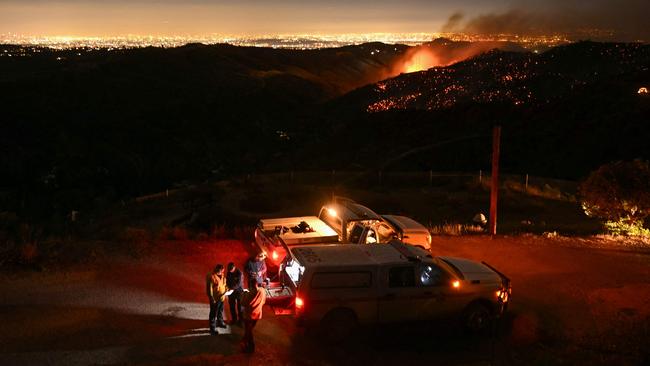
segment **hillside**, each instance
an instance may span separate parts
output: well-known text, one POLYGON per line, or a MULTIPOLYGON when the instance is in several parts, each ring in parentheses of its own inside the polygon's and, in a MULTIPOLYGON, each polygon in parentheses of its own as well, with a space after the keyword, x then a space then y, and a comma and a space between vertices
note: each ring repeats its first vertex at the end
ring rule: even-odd
POLYGON ((4 178, 0 190, 9 192, 7 206, 28 206, 33 199, 34 209, 45 211, 42 202, 54 199, 59 210, 85 205, 95 197, 105 197, 108 201, 163 189, 183 180, 202 180, 208 177, 251 171, 266 163, 265 159, 284 149, 282 133, 294 120, 318 103, 358 86, 378 80, 406 47, 368 44, 336 49, 301 51, 237 47, 226 45, 192 45, 171 49, 154 48, 115 50, 56 50, 3 45, 0 60, 0 97, 4 106, 0 127, 0 165, 4 178), (383 51, 371 55, 370 48, 383 51))
POLYGON ((650 86, 650 46, 583 42, 548 50, 540 54, 522 52, 521 46, 504 43, 458 43, 440 39, 417 48, 376 43, 321 50, 285 50, 194 44, 172 49, 153 48, 108 50, 79 49, 55 50, 3 45, 0 60, 0 97, 4 104, 0 127, 0 165, 4 178, 0 186, 0 201, 6 211, 47 221, 54 214, 97 206, 191 182, 216 180, 249 173, 300 170, 429 170, 476 171, 489 168, 490 130, 494 124, 504 125, 502 162, 504 172, 577 179, 604 162, 616 159, 648 158, 650 98, 636 93, 641 86, 650 86), (388 78, 418 60, 419 51, 434 55, 440 67, 388 78))
MULTIPOLYGON (((313 144, 319 150, 337 140, 343 148, 334 151, 327 159, 367 169, 409 168, 419 170, 448 170, 489 169, 491 126, 498 124, 503 126, 502 162, 505 171, 578 179, 600 164, 617 159, 649 158, 650 152, 646 141, 650 133, 650 99, 647 94, 638 93, 639 89, 650 84, 650 46, 635 44, 614 44, 582 42, 552 49, 541 54, 492 51, 453 65, 406 74, 358 89, 329 104, 319 124, 327 127, 328 136, 319 136, 313 144), (347 153, 356 144, 354 154, 347 153)), ((318 159, 318 153, 314 153, 307 161, 318 159)), ((322 159, 315 165, 326 164, 322 159)))

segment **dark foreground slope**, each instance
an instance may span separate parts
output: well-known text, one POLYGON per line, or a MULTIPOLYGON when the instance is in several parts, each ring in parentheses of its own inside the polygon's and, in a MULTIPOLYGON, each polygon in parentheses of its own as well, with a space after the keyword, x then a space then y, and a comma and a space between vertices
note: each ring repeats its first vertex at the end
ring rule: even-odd
POLYGON ((283 133, 295 123, 302 123, 304 115, 320 102, 364 84, 377 81, 401 54, 406 46, 367 44, 333 49, 300 51, 237 47, 226 45, 193 45, 172 49, 151 48, 124 50, 73 50, 25 49, 15 46, 0 47, 5 57, 0 57, 0 99, 4 103, 0 120, 0 192, 7 192, 11 202, 4 202, 9 207, 34 205, 35 211, 49 212, 43 200, 51 201, 54 195, 58 211, 83 206, 98 196, 109 200, 163 189, 177 182, 254 171, 292 144, 283 133))
MULTIPOLYGON (((648 158, 650 98, 637 92, 641 86, 650 86, 649 46, 584 42, 549 50, 541 54, 492 51, 453 65, 400 76, 373 84, 393 71, 413 49, 376 43, 332 49, 305 51, 195 45, 172 49, 96 50, 71 50, 59 51, 3 46, 0 50, 24 57, 0 57, 0 100, 4 101, 0 121, 0 202, 2 210, 44 217, 160 190, 183 181, 198 181, 254 172, 314 169, 479 170, 489 167, 490 131, 494 123, 503 125, 503 169, 508 172, 578 179, 600 163, 616 159, 648 158), (344 92, 371 83, 337 99, 344 92)), ((437 52, 449 52, 449 60, 461 54, 457 45, 441 39, 427 46, 437 52)))

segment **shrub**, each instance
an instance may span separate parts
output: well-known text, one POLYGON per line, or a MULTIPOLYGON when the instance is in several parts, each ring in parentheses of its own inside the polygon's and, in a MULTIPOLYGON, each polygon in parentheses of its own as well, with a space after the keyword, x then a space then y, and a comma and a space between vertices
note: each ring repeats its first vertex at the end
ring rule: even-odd
POLYGON ((33 243, 26 243, 20 246, 20 262, 24 264, 30 264, 34 263, 39 255, 38 247, 36 243, 32 242, 33 243))
POLYGON ((635 160, 630 162, 616 162, 604 165, 590 174, 588 178, 580 184, 578 191, 583 209, 588 216, 600 218, 606 221, 606 228, 615 233, 631 235, 646 235, 648 231, 643 229, 644 221, 650 213, 650 166, 647 161, 635 160))
POLYGON ((450 223, 446 223, 442 225, 435 225, 430 227, 429 230, 432 235, 439 235, 458 236, 468 234, 480 234, 484 232, 484 230, 480 225, 466 224, 450 223))
POLYGON ((132 227, 126 227, 123 232, 122 239, 126 242, 131 253, 136 256, 142 256, 150 249, 151 237, 148 231, 144 229, 140 228, 132 227))
POLYGON ((189 239, 190 237, 190 233, 186 228, 177 226, 172 229, 172 239, 178 241, 184 241, 189 239))

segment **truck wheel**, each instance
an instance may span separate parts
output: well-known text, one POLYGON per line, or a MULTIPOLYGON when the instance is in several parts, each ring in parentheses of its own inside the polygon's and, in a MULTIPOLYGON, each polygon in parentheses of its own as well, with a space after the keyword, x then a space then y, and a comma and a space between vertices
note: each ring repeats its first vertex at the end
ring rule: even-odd
POLYGON ((468 331, 472 333, 481 333, 487 329, 492 319, 492 315, 490 309, 482 303, 478 302, 474 302, 467 307, 464 313, 463 320, 464 328, 468 331))
POLYGON ((321 327, 325 337, 330 343, 340 343, 346 340, 350 337, 357 326, 357 319, 353 311, 346 309, 339 309, 332 311, 325 316, 321 322, 321 327))

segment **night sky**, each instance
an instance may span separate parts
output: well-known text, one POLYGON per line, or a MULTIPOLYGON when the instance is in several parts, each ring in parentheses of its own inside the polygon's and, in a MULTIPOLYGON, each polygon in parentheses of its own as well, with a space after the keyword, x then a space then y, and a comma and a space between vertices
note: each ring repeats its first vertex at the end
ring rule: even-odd
POLYGON ((193 35, 211 33, 238 35, 283 34, 310 34, 430 32, 450 31, 457 32, 489 33, 546 34, 556 32, 572 32, 595 28, 612 31, 619 40, 650 39, 650 28, 647 18, 650 13, 650 0, 517 0, 400 0, 230 0, 45 0, 0 0, 0 33, 16 33, 24 35, 43 35, 110 36, 131 34, 144 35, 193 35))

